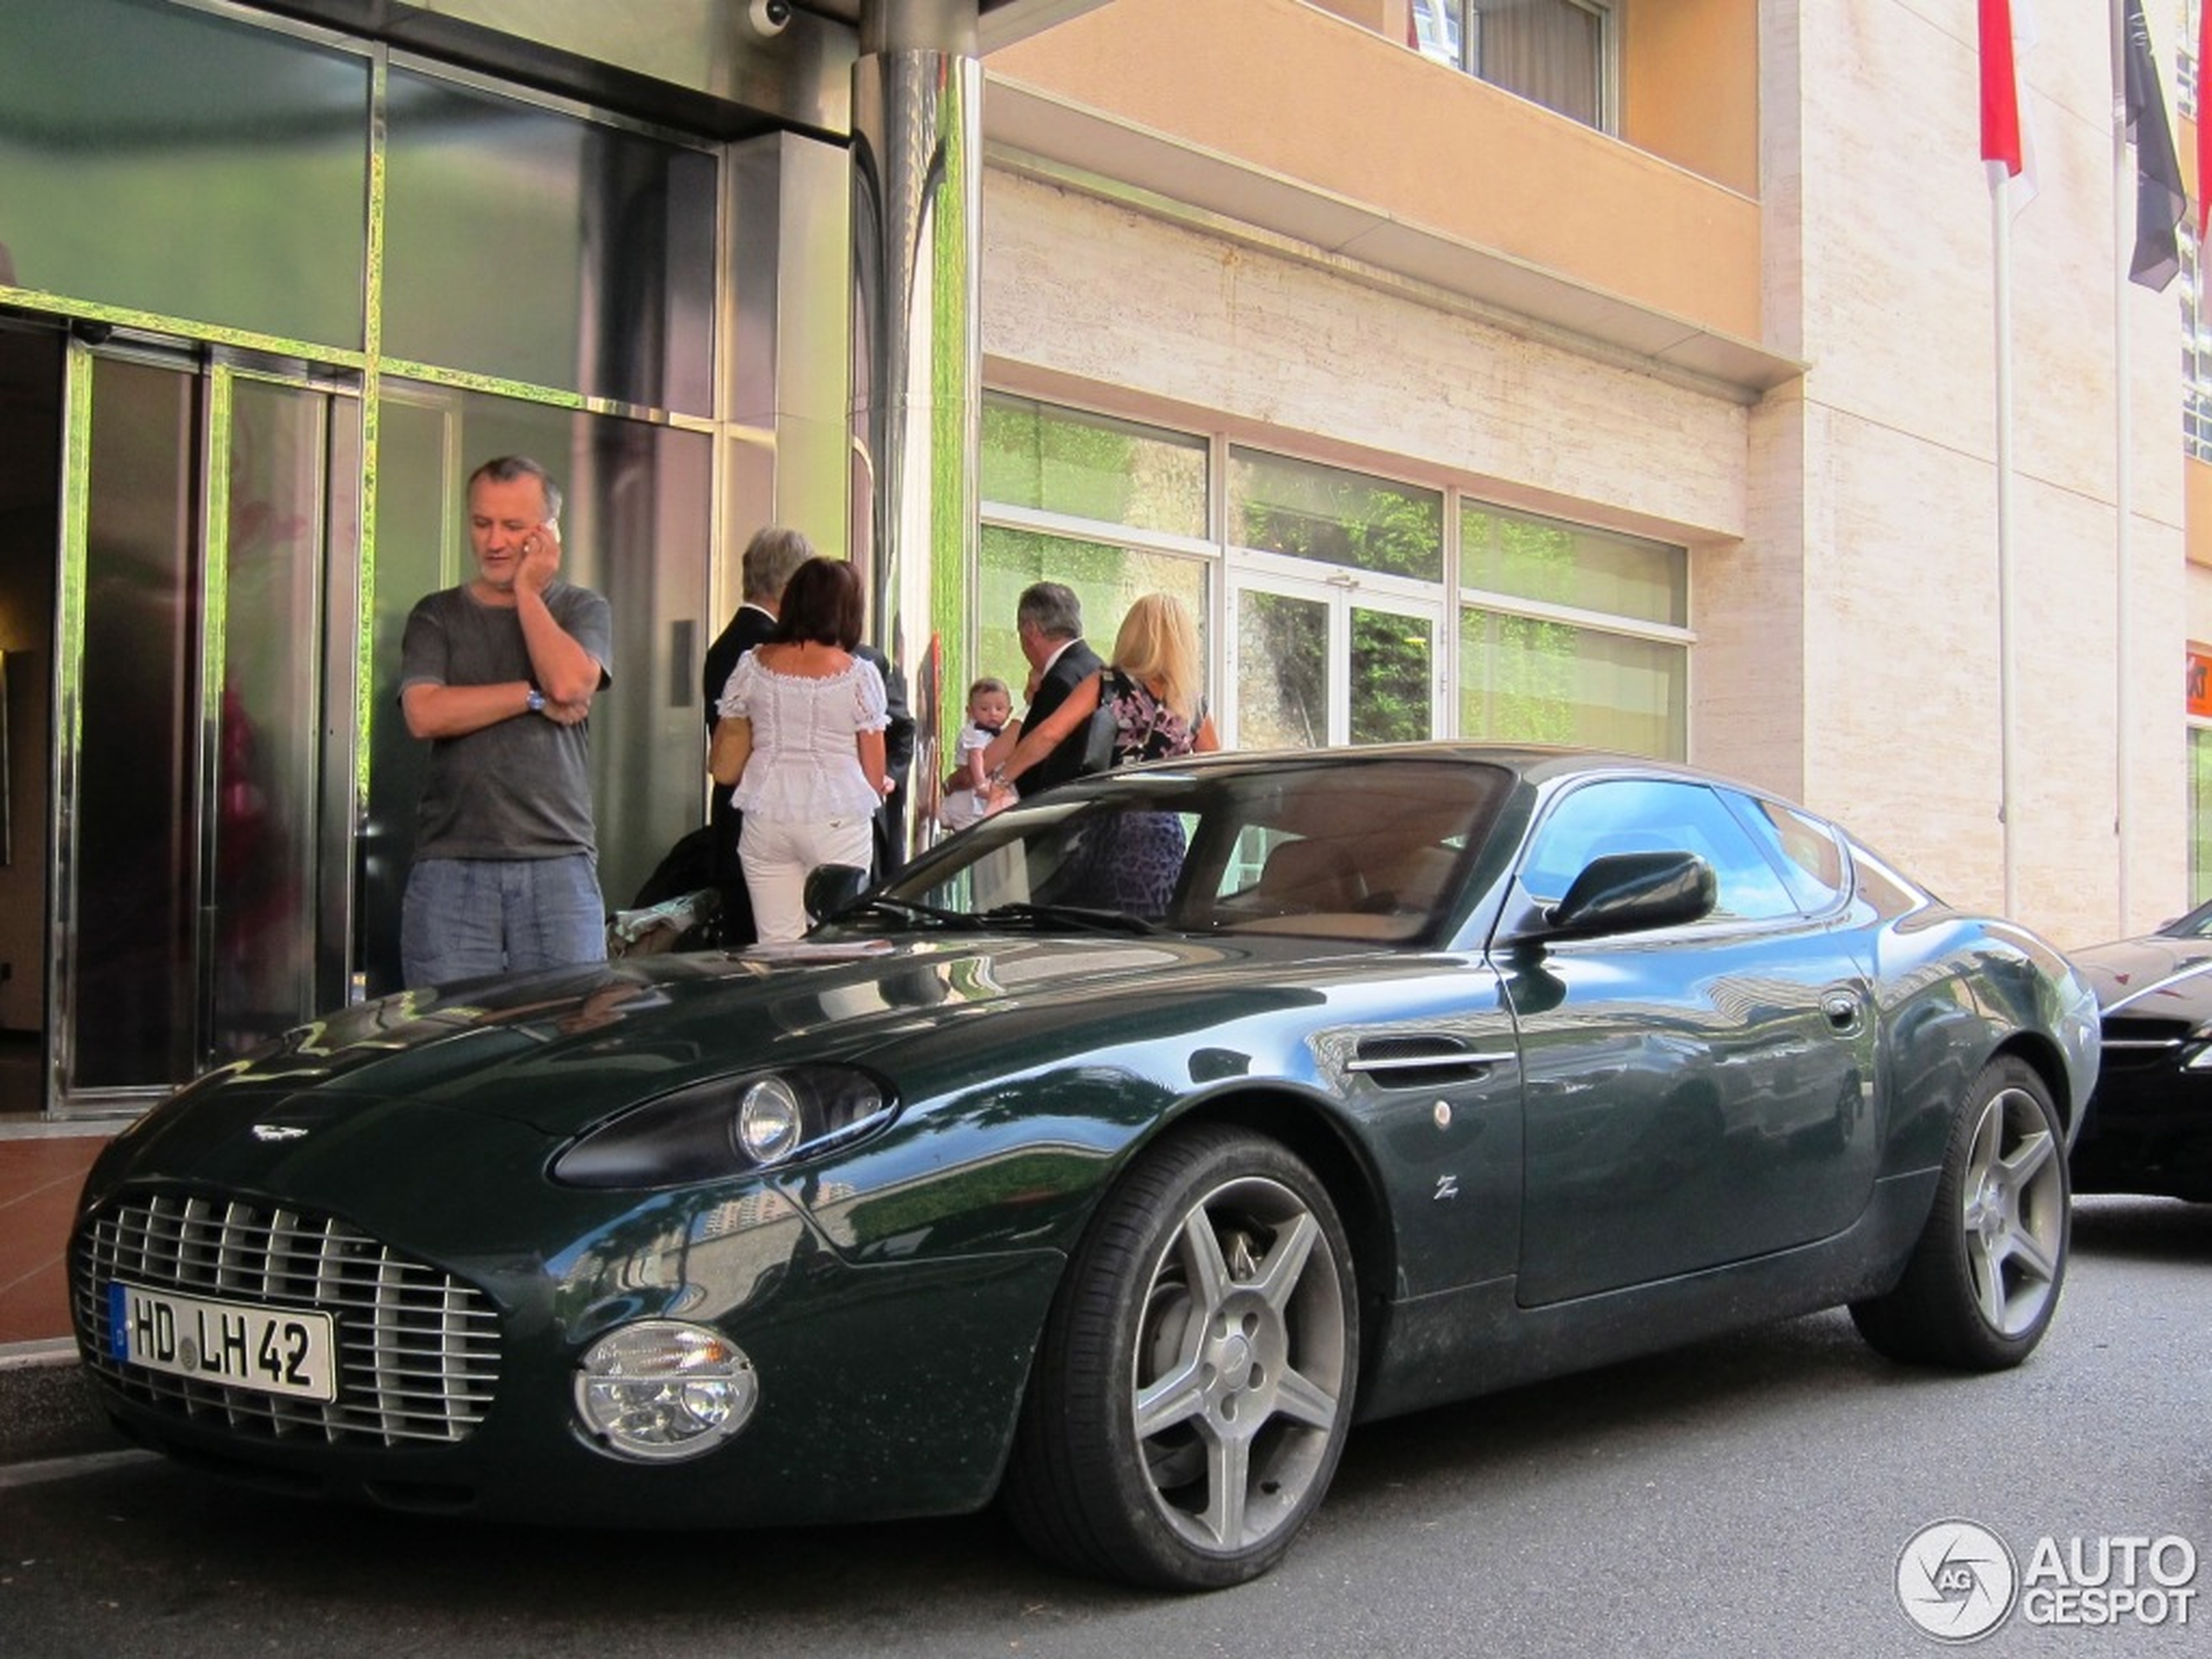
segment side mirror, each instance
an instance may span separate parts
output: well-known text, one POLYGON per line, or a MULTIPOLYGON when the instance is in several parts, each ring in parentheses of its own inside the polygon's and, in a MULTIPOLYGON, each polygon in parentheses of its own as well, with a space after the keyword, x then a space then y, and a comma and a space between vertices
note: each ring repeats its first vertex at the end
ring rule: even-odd
POLYGON ((1716 879, 1710 865, 1689 851, 1610 854, 1594 859, 1575 879, 1566 895, 1546 914, 1542 935, 1554 938, 1582 937, 1648 930, 1696 921, 1710 914, 1716 900, 1716 879))
POLYGON ((866 868, 831 863, 812 868, 804 884, 802 898, 806 912, 818 922, 827 920, 853 905, 868 888, 869 873, 866 868))

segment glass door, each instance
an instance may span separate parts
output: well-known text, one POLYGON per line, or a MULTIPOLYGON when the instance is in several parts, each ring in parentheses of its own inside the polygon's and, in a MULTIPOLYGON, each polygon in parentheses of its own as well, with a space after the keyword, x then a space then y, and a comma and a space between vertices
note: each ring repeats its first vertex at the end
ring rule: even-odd
POLYGON ((57 1065, 65 1104, 168 1087, 343 999, 345 980, 356 541, 349 483, 360 475, 358 405, 344 390, 149 347, 75 347, 67 369, 68 475, 61 629, 56 961, 57 1065))
POLYGON ((1422 740, 1440 731, 1446 695, 1440 669, 1441 608, 1433 595, 1395 591, 1387 580, 1344 570, 1319 577, 1280 568, 1272 561, 1233 571, 1230 583, 1229 676, 1235 691, 1224 743, 1242 749, 1303 748, 1422 740))

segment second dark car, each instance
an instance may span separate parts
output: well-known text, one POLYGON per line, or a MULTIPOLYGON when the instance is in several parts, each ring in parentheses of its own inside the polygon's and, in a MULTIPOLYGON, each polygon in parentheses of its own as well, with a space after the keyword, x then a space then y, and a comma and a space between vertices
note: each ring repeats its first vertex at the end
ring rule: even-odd
POLYGON ((2139 1193, 2212 1203, 2212 903, 2207 903, 2147 935, 2097 945, 2069 953, 2100 998, 2103 1053, 2100 1077, 2071 1159, 2076 1192, 2139 1193))

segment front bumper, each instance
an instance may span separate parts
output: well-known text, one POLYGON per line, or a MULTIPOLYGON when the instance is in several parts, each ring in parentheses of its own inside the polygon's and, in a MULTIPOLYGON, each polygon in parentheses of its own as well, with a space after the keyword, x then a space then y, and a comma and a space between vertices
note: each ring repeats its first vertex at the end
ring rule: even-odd
MULTIPOLYGON (((125 1190, 111 1194, 81 1221, 71 1256, 71 1301, 79 1345, 107 1411, 126 1434, 192 1465, 269 1487, 395 1508, 572 1524, 664 1527, 793 1524, 962 1512, 982 1506, 996 1489, 1042 1322, 1065 1263, 1055 1250, 854 1266, 799 1229, 779 1242, 773 1274, 738 1306, 705 1308, 713 1278, 664 1278, 665 1257, 617 1247, 635 1236, 602 1231, 586 1249, 522 1259, 436 1264, 326 1219, 228 1195, 125 1190), (711 1321, 749 1354, 761 1379, 760 1404, 742 1433, 692 1460, 650 1464, 616 1457, 591 1441, 573 1409, 577 1359, 590 1340, 627 1317, 711 1321), (337 1321, 343 1359, 337 1400, 320 1403, 151 1371, 116 1357, 107 1287, 118 1276, 165 1291, 328 1311, 337 1321), (287 1267, 311 1253, 328 1262, 319 1293, 287 1267), (174 1243, 146 1249, 149 1231, 174 1243)), ((711 1265, 717 1240, 679 1228, 687 1247, 711 1265)))

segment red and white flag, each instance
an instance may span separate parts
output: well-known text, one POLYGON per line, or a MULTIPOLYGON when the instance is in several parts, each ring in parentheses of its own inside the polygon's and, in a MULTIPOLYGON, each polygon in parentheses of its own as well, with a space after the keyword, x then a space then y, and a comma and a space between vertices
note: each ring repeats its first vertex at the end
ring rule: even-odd
POLYGON ((2212 112, 2207 110, 2208 52, 2212 52, 2212 0, 2201 5, 2196 55, 2196 111, 2195 131, 2197 202, 2196 206, 2197 237, 2201 246, 2205 237, 2208 217, 2212 217, 2212 119, 2207 118, 2212 112))
POLYGON ((2033 18, 2027 15, 2027 0, 1979 0, 1981 152, 1994 190, 2013 183, 2014 211, 2024 206, 2035 192, 2032 136, 2026 117, 2020 63, 2033 43, 2033 18))

